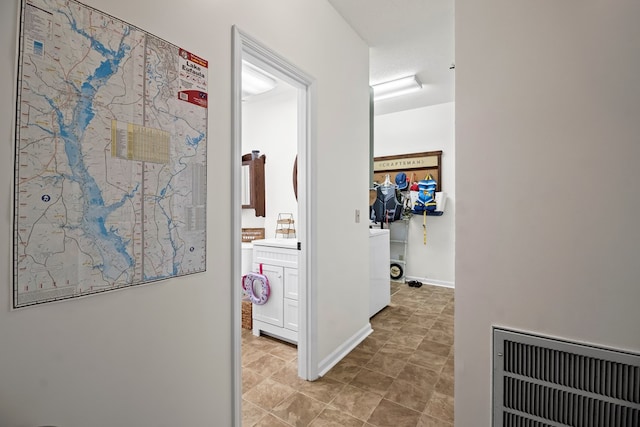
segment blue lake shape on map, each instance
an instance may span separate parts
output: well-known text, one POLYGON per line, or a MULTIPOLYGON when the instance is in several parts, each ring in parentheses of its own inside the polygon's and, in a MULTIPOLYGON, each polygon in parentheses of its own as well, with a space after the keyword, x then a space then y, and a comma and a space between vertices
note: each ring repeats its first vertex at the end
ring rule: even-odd
POLYGON ((62 112, 52 100, 48 100, 56 115, 72 175, 68 178, 79 184, 83 195, 83 218, 81 227, 88 237, 95 241, 103 262, 93 268, 99 268, 106 279, 111 282, 115 281, 135 265, 134 260, 127 250, 129 242, 122 239, 118 234, 118 230, 112 227, 108 231, 105 224, 109 215, 121 207, 134 196, 138 189, 137 185, 131 193, 124 195, 121 200, 108 206, 105 205, 101 189, 88 171, 84 162, 81 145, 87 127, 94 117, 93 104, 96 93, 118 69, 120 63, 131 47, 121 42, 118 52, 110 50, 85 32, 77 28, 74 20, 71 27, 80 34, 91 40, 91 46, 103 56, 107 58, 82 85, 78 97, 79 101, 73 110, 73 116, 69 123, 65 123, 65 118, 62 112))

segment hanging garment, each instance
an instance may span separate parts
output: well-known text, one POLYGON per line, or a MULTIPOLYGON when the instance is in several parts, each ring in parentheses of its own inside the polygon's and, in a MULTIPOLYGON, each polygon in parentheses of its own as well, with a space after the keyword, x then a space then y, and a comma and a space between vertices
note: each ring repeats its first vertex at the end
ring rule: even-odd
POLYGON ((396 193, 396 189, 394 185, 381 185, 377 187, 376 198, 372 207, 372 220, 375 222, 392 222, 400 219, 403 211, 403 205, 397 198, 396 193))
POLYGON ((435 197, 435 193, 437 182, 429 174, 425 180, 420 180, 418 183, 418 197, 413 206, 413 213, 422 213, 426 211, 434 211, 436 207, 435 197))

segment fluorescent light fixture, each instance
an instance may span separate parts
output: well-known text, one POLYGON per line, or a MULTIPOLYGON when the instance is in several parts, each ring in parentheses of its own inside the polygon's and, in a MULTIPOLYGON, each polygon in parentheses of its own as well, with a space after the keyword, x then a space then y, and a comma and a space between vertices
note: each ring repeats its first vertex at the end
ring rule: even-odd
POLYGON ((242 62, 242 98, 245 99, 250 96, 253 96, 267 92, 275 88, 277 84, 277 80, 271 75, 265 72, 254 65, 244 60, 242 62))
POLYGON ((417 91, 422 89, 422 85, 415 75, 410 76, 390 81, 378 84, 372 86, 374 93, 374 101, 379 101, 385 99, 402 95, 417 91))

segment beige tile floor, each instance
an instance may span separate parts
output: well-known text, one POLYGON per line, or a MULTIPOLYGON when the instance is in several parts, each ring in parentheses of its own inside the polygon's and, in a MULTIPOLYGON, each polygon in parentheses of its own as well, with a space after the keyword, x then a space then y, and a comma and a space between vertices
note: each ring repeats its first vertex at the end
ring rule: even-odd
POLYGON ((249 330, 243 330, 242 345, 243 427, 313 426, 360 427, 452 427, 454 402, 453 328, 454 320, 454 298, 452 289, 425 285, 416 289, 405 284, 391 282, 391 304, 371 319, 374 332, 323 377, 311 383, 297 378, 297 350, 295 346, 267 337, 254 337, 249 330))

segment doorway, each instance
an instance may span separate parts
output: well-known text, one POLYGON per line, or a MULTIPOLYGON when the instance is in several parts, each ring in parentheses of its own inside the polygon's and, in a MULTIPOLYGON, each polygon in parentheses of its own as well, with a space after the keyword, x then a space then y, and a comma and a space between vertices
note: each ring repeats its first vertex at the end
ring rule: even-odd
MULTIPOLYGON (((242 298, 241 279, 241 243, 243 183, 242 177, 243 149, 243 94, 242 75, 243 65, 266 73, 283 82, 294 91, 297 111, 297 123, 295 134, 297 158, 284 173, 290 177, 291 185, 282 191, 292 191, 296 181, 297 211, 295 236, 298 252, 298 332, 297 336, 298 364, 298 376, 303 379, 312 380, 318 378, 314 337, 315 323, 315 310, 311 296, 313 287, 310 277, 312 242, 310 234, 310 223, 312 196, 310 191, 312 180, 309 168, 308 154, 311 150, 312 137, 311 120, 313 116, 313 94, 315 90, 312 79, 293 65, 234 26, 233 30, 233 51, 232 140, 232 268, 232 281, 233 317, 232 322, 234 381, 234 426, 241 426, 241 393, 242 389, 241 346, 241 302, 242 298)), ((267 169, 270 163, 267 159, 267 169)), ((268 227, 275 227, 275 223, 268 227)))

